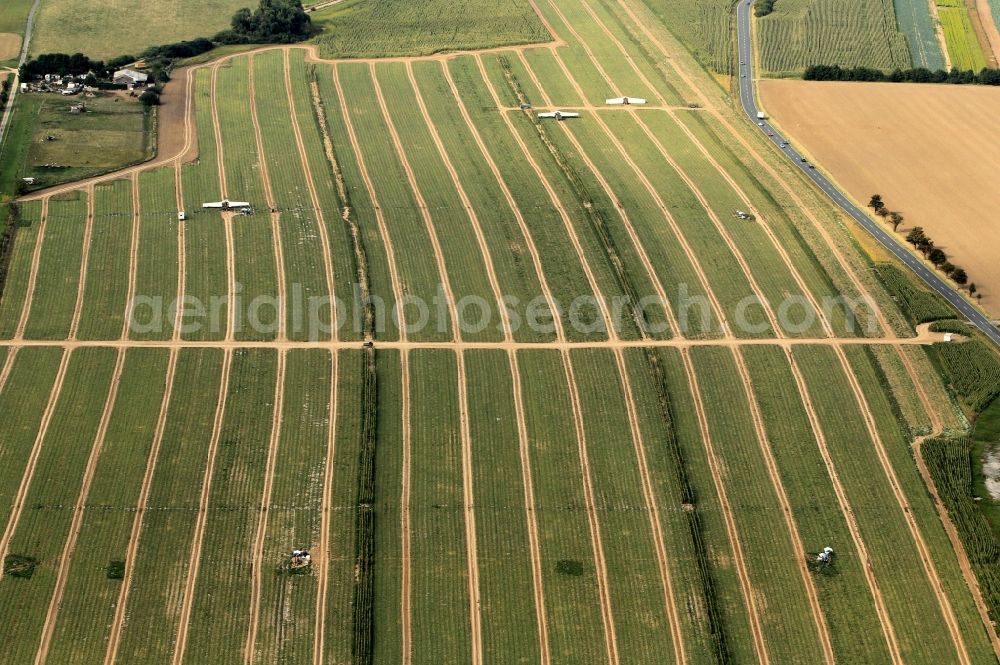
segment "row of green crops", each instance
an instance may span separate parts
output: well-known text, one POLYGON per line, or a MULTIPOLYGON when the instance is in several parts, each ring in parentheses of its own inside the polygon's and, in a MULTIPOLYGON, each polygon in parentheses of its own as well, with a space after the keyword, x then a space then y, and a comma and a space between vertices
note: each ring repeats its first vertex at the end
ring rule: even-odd
POLYGON ((499 3, 482 0, 463 0, 459 3, 431 0, 415 6, 402 0, 390 0, 375 5, 354 1, 315 13, 312 19, 326 29, 319 40, 321 53, 324 58, 338 58, 425 55, 442 51, 467 50, 516 44, 551 41, 551 37, 533 10, 529 0, 515 0, 499 3))
POLYGON ((26 202, 18 205, 18 227, 15 234, 13 248, 9 249, 8 263, 5 267, 3 282, 3 290, 0 294, 0 337, 7 338, 13 337, 21 315, 31 270, 33 252, 38 241, 41 224, 41 214, 42 206, 40 202, 26 202))
POLYGON ((956 527, 977 577, 979 585, 992 616, 996 617, 1000 609, 1000 544, 989 521, 974 501, 975 492, 974 479, 978 472, 976 459, 973 453, 975 449, 969 440, 964 438, 932 438, 923 443, 922 452, 939 493, 956 527))
POLYGON ((900 31, 906 36, 912 60, 913 66, 926 68, 932 70, 944 69, 944 59, 942 54, 929 4, 924 0, 894 0, 894 6, 897 23, 900 31))
POLYGON ((959 395, 964 403, 975 413, 982 412, 1000 393, 1000 362, 994 349, 985 343, 977 339, 961 344, 937 344, 932 347, 930 353, 937 357, 953 390, 959 395))
POLYGON ((935 0, 947 48, 954 68, 978 71, 987 66, 986 58, 978 41, 976 35, 969 12, 974 10, 961 0, 935 0))
POLYGON ((785 0, 775 4, 774 12, 758 20, 761 65, 765 71, 774 74, 793 74, 815 64, 848 66, 865 66, 882 69, 907 68, 913 64, 905 36, 898 31, 893 0, 876 0, 872 2, 857 0, 785 0))
POLYGON ((117 180, 110 183, 97 185, 94 190, 94 217, 92 224, 82 309, 79 322, 78 337, 82 339, 117 339, 122 335, 131 270, 130 252, 133 232, 132 184, 130 180, 117 180))
POLYGON ((906 316, 912 326, 936 320, 953 318, 954 312, 939 296, 916 284, 914 279, 902 271, 901 267, 888 263, 877 263, 874 268, 876 274, 898 307, 906 316))

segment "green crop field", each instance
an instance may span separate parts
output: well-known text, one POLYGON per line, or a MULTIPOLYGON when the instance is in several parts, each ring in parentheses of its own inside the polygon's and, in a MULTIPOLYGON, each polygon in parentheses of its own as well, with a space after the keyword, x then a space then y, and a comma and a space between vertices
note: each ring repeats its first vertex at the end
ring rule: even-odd
POLYGON ((811 65, 865 66, 883 69, 904 68, 910 67, 913 61, 906 37, 899 30, 892 0, 838 2, 834 0, 789 0, 776 4, 774 12, 758 21, 761 65, 770 74, 787 75, 796 74, 811 65))
MULTIPOLYGON (((31 46, 31 54, 58 52, 72 53, 79 52, 96 59, 108 59, 125 54, 138 54, 148 47, 201 37, 210 37, 219 31, 229 27, 231 16, 236 10, 249 4, 244 0, 174 0, 143 5, 140 16, 122 10, 121 5, 114 0, 56 0, 41 2, 37 16, 31 46)), ((22 4, 22 0, 18 0, 13 4, 22 4)))
POLYGON ((978 71, 987 66, 986 58, 982 51, 973 28, 967 5, 961 0, 936 0, 938 12, 947 47, 953 67, 964 70, 978 71))
MULTIPOLYGON (((638 0, 515 0, 487 5, 469 0, 462 8, 347 2, 316 11, 328 30, 317 50, 291 46, 228 54, 176 74, 190 77, 197 156, 35 192, 21 200, 0 305, 0 474, 0 661, 59 663, 629 663, 991 662, 995 655, 977 603, 1000 598, 991 585, 979 598, 916 462, 916 436, 954 432, 997 396, 997 355, 983 341, 917 346, 915 324, 956 315, 894 265, 871 265, 829 208, 746 131, 711 77, 679 53, 683 43, 723 71, 729 61, 728 6, 671 4, 651 10, 638 0), (536 115, 556 107, 581 113, 563 123, 536 115), (647 105, 606 105, 605 98, 643 95, 647 105), (202 206, 225 199, 248 203, 234 211, 202 206), (815 558, 828 545, 836 554, 829 566, 815 558), (441 53, 493 45, 482 53, 441 53)), ((832 58, 871 47, 878 58, 908 57, 902 34, 861 31, 865 20, 888 20, 889 7, 788 2, 764 20, 832 58)), ((967 451, 928 440, 927 460, 986 586, 992 584, 991 544, 964 495, 970 480, 947 465, 967 451)))
POLYGON ((923 67, 933 70, 944 69, 944 60, 936 32, 933 18, 928 3, 922 0, 894 0, 894 5, 897 23, 900 31, 906 36, 914 66, 923 67))
POLYGON ((433 0, 416 5, 400 0, 389 0, 377 3, 349 0, 315 12, 312 19, 325 30, 319 41, 322 56, 352 58, 414 55, 551 41, 551 37, 532 9, 529 0, 504 0, 498 3, 487 0, 463 0, 459 3, 433 0))

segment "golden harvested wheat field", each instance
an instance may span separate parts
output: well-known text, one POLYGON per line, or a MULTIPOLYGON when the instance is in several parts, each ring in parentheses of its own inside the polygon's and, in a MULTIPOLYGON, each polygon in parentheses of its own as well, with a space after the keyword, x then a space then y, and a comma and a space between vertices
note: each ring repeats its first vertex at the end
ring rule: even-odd
POLYGON ((5 60, 17 57, 21 46, 21 36, 13 33, 0 33, 0 60, 5 60))
POLYGON ((921 225, 956 265, 964 267, 983 295, 982 303, 992 315, 1000 315, 1000 234, 998 173, 1000 169, 1000 144, 995 123, 1000 106, 1000 90, 979 86, 767 80, 759 82, 764 106, 791 139, 835 178, 837 182, 862 204, 875 192, 880 193, 890 209, 902 211, 906 219, 900 231, 921 225))

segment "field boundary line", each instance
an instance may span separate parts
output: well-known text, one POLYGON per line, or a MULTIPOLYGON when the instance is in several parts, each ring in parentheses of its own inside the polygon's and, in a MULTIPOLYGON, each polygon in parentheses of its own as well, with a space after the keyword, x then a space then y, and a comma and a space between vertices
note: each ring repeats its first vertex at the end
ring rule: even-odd
MULTIPOLYGON (((554 187, 528 148, 523 138, 514 126, 507 114, 501 114, 510 134, 518 145, 549 197, 551 204, 558 212, 587 280, 593 295, 598 302, 598 308, 601 312, 609 339, 618 340, 618 333, 608 312, 607 299, 599 287, 568 214, 554 187)), ((475 58, 480 74, 496 105, 501 105, 495 88, 489 78, 481 58, 477 54, 475 58)))
POLYGON ((948 52, 947 43, 944 33, 936 0, 927 0, 930 11, 930 15, 935 32, 935 36, 942 54, 946 71, 950 71, 952 68, 950 53, 948 52))
POLYGON ((218 398, 199 501, 198 517, 196 521, 184 592, 182 599, 174 651, 171 661, 173 665, 182 665, 184 658, 195 590, 200 564, 201 552, 208 515, 208 508, 214 468, 225 411, 233 353, 230 349, 225 351, 218 398))
POLYGON ((475 665, 481 665, 483 661, 482 622, 476 531, 474 484, 472 454, 472 439, 470 429, 468 391, 464 351, 458 350, 455 354, 456 358, 460 424, 464 515, 468 576, 469 610, 471 645, 471 662, 475 665))
MULTIPOLYGON (((315 214, 313 222, 317 229, 322 251, 324 276, 328 293, 332 299, 336 297, 333 279, 333 264, 330 243, 328 235, 329 229, 325 219, 325 214, 320 203, 312 170, 307 157, 299 123, 294 97, 291 86, 290 56, 290 48, 282 51, 283 55, 284 81, 289 108, 291 123, 303 171, 306 177, 305 182, 315 214)), ((336 311, 331 311, 331 339, 335 340, 339 338, 339 326, 336 320, 336 311)))
POLYGON ((141 204, 137 172, 130 175, 133 212, 133 220, 129 259, 129 279, 126 296, 124 318, 122 327, 121 338, 125 339, 130 336, 132 313, 132 306, 137 286, 138 272, 138 256, 140 236, 140 226, 141 204))
POLYGON ((42 203, 39 227, 32 253, 32 257, 24 300, 14 334, 14 338, 23 338, 24 333, 30 314, 40 263, 48 219, 49 197, 44 197, 42 203))
POLYGON ((544 580, 542 570, 533 475, 531 465, 530 443, 526 420, 522 389, 522 382, 516 351, 510 348, 507 352, 512 378, 512 388, 518 433, 518 446, 521 465, 529 546, 531 556, 533 591, 535 598, 536 616, 539 638, 541 665, 549 665, 551 660, 544 592, 544 580))
POLYGON ((320 538, 321 544, 319 548, 314 548, 314 556, 318 562, 317 585, 317 608, 314 627, 313 665, 324 665, 325 635, 329 579, 330 549, 330 513, 333 508, 332 504, 334 467, 338 418, 338 392, 339 352, 335 349, 330 351, 331 365, 330 400, 328 407, 328 432, 326 456, 324 464, 323 494, 321 508, 320 538))
POLYGON ((108 394, 105 400, 98 427, 86 464, 77 499, 73 508, 73 515, 70 526, 59 561, 55 585, 43 624, 39 646, 34 659, 35 665, 41 665, 46 662, 68 577, 75 548, 81 529, 88 497, 116 403, 127 352, 125 348, 120 348, 117 354, 108 394))
POLYGON ((712 479, 720 505, 738 576, 758 661, 764 665, 768 665, 770 661, 766 646, 754 589, 748 574, 742 547, 735 521, 715 454, 707 418, 698 380, 688 351, 683 349, 680 353, 682 359, 696 413, 698 424, 712 479))
MULTIPOLYGON (((233 341, 235 337, 235 329, 236 309, 234 305, 235 301, 235 265, 234 246, 232 226, 233 213, 221 212, 220 216, 224 229, 226 246, 227 294, 227 321, 225 341, 233 341)), ((210 106, 216 150, 217 173, 220 187, 220 194, 224 201, 228 199, 228 188, 225 170, 224 149, 221 134, 221 125, 218 113, 218 105, 217 82, 219 65, 211 66, 211 101, 210 106)))
POLYGON ((932 432, 927 435, 916 437, 912 445, 917 468, 930 494, 936 510, 953 548, 964 579, 969 589, 995 654, 1000 658, 1000 638, 992 621, 978 579, 970 563, 966 549, 946 508, 923 456, 922 445, 925 440, 943 432, 943 427, 939 413, 930 399, 905 349, 897 347, 898 353, 910 380, 914 384, 919 400, 931 419, 932 432))
POLYGON ((815 231, 821 236, 847 276, 857 289, 859 294, 868 297, 871 301, 871 308, 885 335, 892 335, 892 329, 880 306, 869 294, 869 289, 862 284, 853 264, 844 257, 826 228, 819 220, 811 208, 807 206, 794 190, 769 162, 738 132, 725 115, 716 108, 695 83, 685 68, 678 64, 677 58, 671 55, 661 42, 638 17, 628 0, 617 3, 628 15, 660 53, 671 68, 698 99, 699 103, 729 132, 792 200, 796 207, 810 220, 815 231))
POLYGON ((286 375, 286 351, 278 350, 277 355, 277 366, 275 384, 275 395, 265 471, 256 532, 251 563, 251 595, 247 637, 244 649, 244 664, 253 665, 255 658, 255 649, 258 634, 264 553, 278 451, 281 441, 281 428, 283 421, 283 410, 286 375))
POLYGON ((633 445, 641 480, 646 510, 649 516, 650 524, 664 596, 665 610, 670 628, 675 663, 685 665, 687 661, 684 645, 683 634, 678 618, 668 556, 663 534, 659 508, 650 470, 648 466, 646 451, 631 384, 627 371, 622 351, 618 348, 614 353, 617 368, 622 387, 633 445))
MULTIPOLYGON (((271 224, 274 259, 276 271, 276 290, 278 299, 283 305, 278 315, 278 329, 276 337, 281 340, 287 339, 287 313, 284 308, 287 304, 286 293, 285 264, 280 224, 281 214, 277 209, 274 199, 258 116, 254 64, 256 54, 251 54, 248 58, 248 74, 249 80, 248 99, 256 146, 256 154, 271 224)), ((290 115, 294 115, 294 108, 290 107, 290 115)))
MULTIPOLYGON (((185 207, 183 195, 182 159, 189 151, 193 142, 192 138, 194 130, 193 124, 194 102, 194 68, 188 68, 185 77, 185 145, 182 153, 176 157, 173 164, 175 187, 175 200, 178 212, 183 211, 185 207)), ((186 292, 187 279, 186 274, 186 253, 185 224, 178 219, 177 244, 178 242, 177 259, 178 276, 177 281, 177 299, 183 298, 186 292)), ((174 327, 171 336, 173 340, 180 340, 180 331, 183 320, 183 308, 178 307, 175 313, 174 327)))
MULTIPOLYGON (((345 98, 341 84, 337 65, 332 65, 331 73, 339 104, 341 114, 356 161, 366 190, 372 204, 380 235, 386 255, 389 274, 394 297, 397 302, 402 302, 402 290, 395 256, 395 252, 376 191, 360 146, 345 98)), ((404 319, 398 327, 399 336, 402 341, 407 341, 407 326, 404 319)))
MULTIPOLYGON (((16 495, 13 500, 11 513, 8 518, 4 531, 0 539, 0 561, 6 558, 9 546, 23 510, 24 501, 33 479, 36 466, 52 418, 59 399, 72 352, 64 349, 59 366, 30 454, 29 458, 16 495)), ((0 581, 4 576, 4 570, 0 565, 0 581)))
POLYGON ((10 347, 4 360, 2 367, 0 370, 0 393, 2 393, 5 388, 13 367, 17 355, 20 347, 10 347))
POLYGON ((965 643, 957 624, 950 601, 947 597, 920 529, 913 516, 912 508, 900 484, 877 427, 874 415, 859 383, 857 377, 842 348, 834 347, 835 352, 853 392, 881 466, 916 546, 929 583, 934 593, 960 662, 966 665, 970 662, 965 643))
MULTIPOLYGON (((911 338, 826 338, 797 337, 793 338, 758 337, 738 338, 647 338, 579 341, 560 340, 545 342, 490 341, 379 341, 379 347, 389 349, 511 349, 648 348, 689 348, 707 346, 743 346, 766 345, 785 347, 822 345, 836 347, 861 346, 922 346, 938 342, 944 333, 933 333, 911 338)), ((344 341, 316 340, 312 341, 236 340, 229 341, 221 340, 33 340, 0 340, 0 348, 36 348, 40 347, 72 349, 85 348, 193 348, 238 349, 264 348, 275 349, 363 349, 365 342, 360 340, 344 341)))
POLYGON ((78 329, 84 305, 84 298, 85 294, 92 236, 95 205, 95 189, 93 185, 86 189, 87 203, 87 213, 83 238, 76 299, 73 311, 67 338, 72 341, 77 338, 78 329))
MULTIPOLYGON (((554 304, 555 300, 543 270, 541 260, 533 238, 527 226, 523 213, 517 203, 507 183, 504 179, 492 155, 487 148, 478 129, 472 120, 467 107, 456 86, 447 63, 442 63, 441 68, 448 83, 449 87, 466 125, 473 137, 481 154, 488 165, 495 179, 502 191, 509 207, 514 215, 520 232, 526 243, 540 287, 551 309, 555 311, 554 304)), ((556 339, 566 339, 561 316, 552 316, 556 330, 556 339)))
POLYGON ((830 453, 826 437, 810 394, 806 381, 790 348, 785 347, 785 353, 816 442, 853 542, 860 558, 860 566, 863 571, 874 602, 875 608, 893 663, 899 665, 904 662, 895 633, 895 629, 873 570, 872 561, 844 487, 830 453))
POLYGON ((136 505, 136 510, 125 556, 125 568, 112 622, 110 627, 104 665, 114 665, 117 657, 135 566, 135 562, 140 543, 148 500, 166 428, 180 350, 174 349, 170 352, 167 369, 164 393, 154 435, 136 505))
POLYGON ((401 380, 401 406, 402 440, 400 520, 401 542, 400 610, 401 614, 401 653, 403 665, 412 665, 411 599, 411 568, 410 553, 411 549, 410 514, 410 457, 411 451, 409 350, 403 350, 400 354, 401 380))
POLYGON ((462 339, 458 318, 455 299, 443 254, 433 220, 416 178, 410 162, 386 103, 374 63, 369 63, 368 67, 378 105, 389 132, 397 156, 404 170, 410 190, 413 194, 429 237, 432 247, 436 266, 448 305, 452 337, 457 340, 462 339))
POLYGON ((561 357, 570 398, 580 462, 585 505, 588 518, 592 548, 594 552, 597 584, 601 607, 602 621, 608 660, 611 665, 619 665, 619 657, 616 631, 607 574, 607 568, 593 488, 587 449, 587 440, 579 394, 569 350, 562 350, 561 357))
POLYGON ((498 307, 505 340, 512 340, 512 330, 507 308, 502 306, 504 301, 492 257, 485 239, 480 220, 449 156, 428 110, 413 71, 412 65, 408 62, 405 66, 410 84, 414 92, 418 107, 435 145, 437 151, 463 204, 467 217, 474 232, 491 288, 498 307))
POLYGON ((743 389, 746 396, 758 443, 771 483, 776 495, 785 521, 790 543, 798 561, 797 565, 808 600, 823 653, 825 662, 833 665, 836 661, 828 628, 822 608, 817 595, 815 584, 806 564, 807 554, 799 531, 790 500, 781 479, 776 460, 770 446, 767 430, 760 407, 744 357, 739 348, 733 347, 731 351, 740 376, 743 389))
MULTIPOLYGON (((758 297, 775 335, 779 337, 785 336, 771 305, 764 296, 749 265, 716 214, 693 181, 662 149, 662 144, 657 141, 656 145, 663 156, 671 165, 699 201, 742 270, 754 294, 758 297)), ((589 46, 569 22, 555 3, 548 0, 550 5, 587 55, 588 58, 604 79, 610 90, 617 90, 615 84, 589 46)), ((556 54, 556 58, 565 75, 579 88, 578 84, 560 55, 556 54)), ((594 116, 606 134, 611 135, 610 131, 595 111, 594 116)), ((643 126, 637 115, 633 115, 637 122, 643 126)), ((648 79, 644 82, 648 85, 648 79)))

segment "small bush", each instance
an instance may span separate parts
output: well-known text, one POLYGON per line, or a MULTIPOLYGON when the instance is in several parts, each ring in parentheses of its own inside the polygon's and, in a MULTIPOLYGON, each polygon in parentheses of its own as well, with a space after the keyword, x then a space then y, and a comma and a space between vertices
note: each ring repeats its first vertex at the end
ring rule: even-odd
POLYGON ((10 577, 26 579, 30 579, 39 563, 36 559, 25 555, 13 554, 8 554, 4 560, 4 574, 10 577))
POLYGON ((573 576, 577 577, 583 575, 584 571, 583 563, 577 560, 559 560, 556 564, 556 571, 562 575, 573 576))
POLYGON ((119 580, 123 579, 125 575, 126 566, 124 561, 118 560, 111 560, 106 569, 106 574, 108 579, 119 580))

